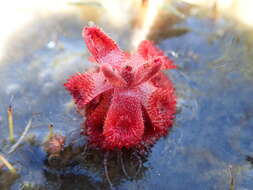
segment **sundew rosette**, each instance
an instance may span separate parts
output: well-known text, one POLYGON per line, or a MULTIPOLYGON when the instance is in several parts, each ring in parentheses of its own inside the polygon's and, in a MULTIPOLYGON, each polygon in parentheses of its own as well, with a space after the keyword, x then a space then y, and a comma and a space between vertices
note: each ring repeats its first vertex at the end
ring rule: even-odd
POLYGON ((127 52, 122 51, 113 40, 97 27, 85 27, 82 34, 85 42, 91 54, 90 61, 98 64, 98 70, 82 73, 78 73, 68 79, 64 85, 73 97, 78 110, 85 115, 86 119, 84 125, 84 133, 88 138, 88 143, 92 146, 107 150, 127 148, 133 148, 142 149, 153 144, 161 137, 167 135, 169 130, 172 126, 176 110, 176 101, 175 90, 171 81, 162 71, 168 69, 177 68, 170 59, 164 55, 163 51, 156 47, 149 41, 142 41, 138 47, 137 51, 131 54, 127 52))

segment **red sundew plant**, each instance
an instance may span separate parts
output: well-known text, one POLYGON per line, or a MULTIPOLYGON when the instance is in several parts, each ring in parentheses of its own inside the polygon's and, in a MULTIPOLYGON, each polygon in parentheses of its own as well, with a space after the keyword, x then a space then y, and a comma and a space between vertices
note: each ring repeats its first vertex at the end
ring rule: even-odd
POLYGON ((85 27, 82 34, 88 49, 92 55, 90 61, 97 63, 99 67, 96 71, 92 71, 84 73, 78 73, 68 79, 64 85, 74 98, 78 110, 85 110, 84 115, 86 118, 84 125, 84 134, 88 136, 90 145, 107 150, 127 148, 133 148, 142 149, 153 144, 161 137, 167 135, 168 131, 172 126, 176 110, 176 100, 175 91, 172 83, 166 75, 161 71, 163 70, 176 68, 172 61, 164 55, 163 51, 156 47, 149 41, 145 41, 141 42, 136 52, 131 54, 122 51, 113 40, 97 27, 85 27))

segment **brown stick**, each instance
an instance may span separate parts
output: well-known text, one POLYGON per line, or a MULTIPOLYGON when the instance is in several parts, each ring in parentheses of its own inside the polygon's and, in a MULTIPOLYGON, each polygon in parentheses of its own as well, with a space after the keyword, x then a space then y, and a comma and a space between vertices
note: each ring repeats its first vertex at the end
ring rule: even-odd
POLYGON ((8 160, 7 160, 1 155, 0 154, 0 159, 2 162, 9 170, 12 174, 16 174, 17 173, 15 168, 10 164, 8 160))
POLYGON ((9 139, 12 144, 15 140, 14 137, 14 131, 13 116, 13 110, 11 104, 8 108, 7 113, 8 111, 8 120, 9 134, 9 139))

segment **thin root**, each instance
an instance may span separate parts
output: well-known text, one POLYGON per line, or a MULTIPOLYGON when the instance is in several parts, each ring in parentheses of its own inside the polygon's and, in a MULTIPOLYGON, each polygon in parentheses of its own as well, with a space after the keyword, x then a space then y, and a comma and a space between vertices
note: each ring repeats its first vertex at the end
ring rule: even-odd
POLYGON ((104 158, 104 165, 105 175, 107 180, 109 184, 111 189, 113 189, 113 185, 109 176, 108 169, 108 163, 109 151, 105 153, 104 158))
POLYGON ((233 167, 231 164, 228 169, 230 181, 230 185, 229 190, 235 190, 235 181, 233 173, 233 167))
POLYGON ((140 173, 142 166, 142 161, 139 155, 135 152, 135 153, 132 154, 137 158, 137 159, 139 163, 138 166, 136 173, 134 177, 138 176, 139 172, 140 173))
POLYGON ((120 163, 121 161, 121 167, 124 174, 128 179, 131 179, 126 170, 123 158, 123 153, 121 150, 119 153, 120 163))
POLYGON ((84 158, 85 159, 87 155, 88 145, 89 144, 86 144, 81 154, 84 158))

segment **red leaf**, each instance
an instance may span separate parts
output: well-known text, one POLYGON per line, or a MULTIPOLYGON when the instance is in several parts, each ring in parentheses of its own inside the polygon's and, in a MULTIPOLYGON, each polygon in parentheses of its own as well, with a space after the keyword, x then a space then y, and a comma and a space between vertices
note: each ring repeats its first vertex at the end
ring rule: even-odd
POLYGON ((166 56, 162 50, 155 46, 154 45, 151 41, 145 40, 141 42, 138 48, 138 53, 146 60, 150 60, 150 61, 154 60, 158 58, 161 60, 163 66, 162 69, 172 69, 176 68, 176 65, 166 56))
POLYGON ((123 87, 127 85, 127 83, 120 75, 117 70, 113 70, 113 68, 108 64, 102 64, 101 66, 101 70, 103 73, 105 77, 110 83, 116 87, 123 87))
POLYGON ((111 89, 112 87, 110 84, 105 81, 103 75, 102 77, 100 73, 88 73, 82 74, 80 73, 73 76, 67 80, 67 81, 64 85, 69 92, 70 90, 70 92, 74 98, 76 104, 78 105, 79 109, 81 109, 94 98, 105 91, 111 89))
POLYGON ((126 56, 124 52, 120 50, 116 43, 108 36, 97 27, 85 27, 82 34, 85 42, 90 52, 97 63, 107 63, 111 64, 116 67, 119 67, 122 61, 123 62, 124 61, 126 56))
POLYGON ((90 144, 95 146, 96 147, 102 147, 103 145, 104 140, 103 131, 104 122, 106 117, 106 115, 110 105, 112 93, 112 91, 108 91, 100 95, 100 98, 99 105, 90 112, 86 119, 85 124, 85 133, 89 138, 89 142, 90 144))
POLYGON ((176 99, 174 93, 174 89, 166 88, 168 89, 158 89, 152 93, 150 97, 148 103, 147 108, 146 108, 155 130, 164 135, 166 135, 168 131, 168 129, 172 126, 175 113, 176 113, 176 99))
POLYGON ((134 80, 134 82, 132 86, 135 86, 147 81, 148 80, 150 79, 159 72, 162 66, 162 64, 160 60, 155 60, 151 63, 147 63, 140 66, 135 73, 134 80))
POLYGON ((105 145, 107 149, 110 149, 126 147, 127 148, 137 146, 141 139, 144 132, 144 125, 142 116, 141 105, 136 97, 130 95, 126 90, 122 92, 114 92, 114 93, 111 105, 108 111, 107 117, 105 121, 104 127, 105 145))
POLYGON ((169 78, 164 74, 164 73, 160 72, 158 74, 151 78, 150 82, 156 87, 159 88, 173 88, 173 85, 169 78))

